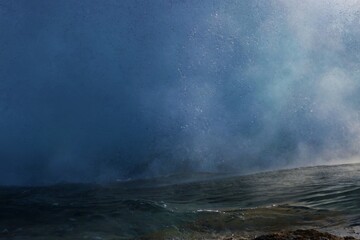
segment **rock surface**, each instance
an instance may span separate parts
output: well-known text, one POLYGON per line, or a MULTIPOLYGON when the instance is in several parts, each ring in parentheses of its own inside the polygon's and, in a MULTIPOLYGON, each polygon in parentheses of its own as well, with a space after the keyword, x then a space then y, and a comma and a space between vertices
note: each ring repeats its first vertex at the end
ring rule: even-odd
POLYGON ((328 233, 324 233, 314 230, 297 230, 295 231, 281 232, 267 235, 259 236, 261 237, 257 237, 253 240, 355 240, 355 238, 351 237, 341 237, 333 235, 328 233))

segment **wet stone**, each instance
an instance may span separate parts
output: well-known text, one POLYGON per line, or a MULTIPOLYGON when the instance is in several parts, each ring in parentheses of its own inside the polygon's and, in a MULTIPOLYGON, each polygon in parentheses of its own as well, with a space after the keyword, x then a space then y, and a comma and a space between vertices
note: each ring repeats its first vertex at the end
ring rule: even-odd
POLYGON ((282 232, 267 235, 259 236, 261 237, 257 237, 253 240, 310 240, 308 239, 315 240, 355 240, 355 238, 353 237, 341 237, 337 236, 327 233, 320 232, 312 229, 313 230, 301 230, 282 232))

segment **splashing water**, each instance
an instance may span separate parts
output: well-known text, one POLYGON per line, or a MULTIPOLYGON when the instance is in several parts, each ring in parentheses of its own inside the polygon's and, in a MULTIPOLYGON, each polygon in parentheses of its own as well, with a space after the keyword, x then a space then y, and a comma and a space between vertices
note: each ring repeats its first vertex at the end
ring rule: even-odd
POLYGON ((142 177, 162 176, 175 173, 212 171, 216 172, 233 171, 242 173, 336 162, 342 163, 359 158, 360 141, 359 106, 360 33, 358 25, 360 17, 360 0, 285 0, 221 1, 163 0, 149 1, 117 0, 67 1, 14 1, 2 0, 0 4, 0 159, 0 184, 43 185, 61 182, 89 182, 142 177))

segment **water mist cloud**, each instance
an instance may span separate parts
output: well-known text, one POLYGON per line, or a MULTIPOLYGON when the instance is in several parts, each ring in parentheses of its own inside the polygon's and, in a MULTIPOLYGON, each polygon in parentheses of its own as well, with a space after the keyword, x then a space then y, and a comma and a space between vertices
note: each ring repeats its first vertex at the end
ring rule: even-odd
POLYGON ((63 1, 51 2, 39 0, 35 1, 2 1, 0 5, 0 133, 0 184, 44 184, 62 181, 98 181, 122 178, 147 177, 189 171, 227 171, 246 172, 284 167, 356 160, 359 153, 360 131, 358 99, 359 95, 360 32, 357 27, 360 19, 359 1, 289 1, 285 0, 229 1, 99 1, 75 2, 63 1))

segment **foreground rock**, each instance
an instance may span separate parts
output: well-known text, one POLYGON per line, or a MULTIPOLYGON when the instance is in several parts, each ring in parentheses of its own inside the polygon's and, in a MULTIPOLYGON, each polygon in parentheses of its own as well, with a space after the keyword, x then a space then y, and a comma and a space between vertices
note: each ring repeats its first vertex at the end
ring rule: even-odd
POLYGON ((339 237, 328 233, 324 233, 314 230, 295 230, 297 231, 282 232, 273 234, 265 235, 256 238, 253 240, 355 240, 355 238, 351 237, 339 237))
POLYGON ((161 231, 155 232, 139 238, 139 239, 144 240, 360 240, 356 238, 348 236, 349 237, 341 237, 324 232, 320 232, 316 230, 311 229, 307 230, 283 231, 260 236, 255 238, 254 235, 250 233, 235 233, 230 236, 226 236, 219 234, 211 234, 207 233, 191 232, 165 231, 161 231))

